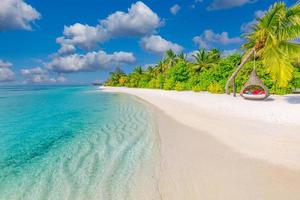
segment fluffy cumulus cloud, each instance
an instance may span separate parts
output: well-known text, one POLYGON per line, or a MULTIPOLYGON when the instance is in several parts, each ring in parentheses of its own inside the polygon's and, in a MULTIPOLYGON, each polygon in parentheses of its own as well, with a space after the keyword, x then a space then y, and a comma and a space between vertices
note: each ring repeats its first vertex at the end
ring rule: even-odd
POLYGON ((254 19, 252 21, 242 24, 241 29, 241 31, 246 33, 251 31, 257 23, 257 19, 262 17, 264 16, 266 11, 259 10, 257 11, 256 11, 254 15, 254 19))
POLYGON ((142 35, 147 34, 152 32, 162 24, 161 20, 157 14, 152 11, 149 7, 139 0, 137 3, 133 4, 127 13, 119 11, 107 17, 107 19, 101 21, 100 23, 108 32, 114 36, 129 36, 142 35))
POLYGON ((181 8, 178 4, 173 5, 170 9, 170 12, 174 15, 176 15, 179 11, 181 8))
POLYGON ((0 60, 0 82, 7 82, 14 81, 15 79, 15 74, 10 68, 12 67, 12 63, 6 61, 0 60))
POLYGON ((97 44, 99 42, 103 42, 109 39, 109 34, 108 36, 107 31, 100 26, 92 27, 94 26, 85 25, 78 23, 75 24, 70 26, 65 26, 64 29, 63 34, 64 36, 56 39, 57 43, 61 44, 61 49, 59 50, 63 52, 64 54, 66 50, 73 49, 75 49, 75 46, 79 46, 84 49, 89 49, 94 48, 97 44))
POLYGON ((75 46, 67 44, 63 44, 59 50, 58 51, 57 55, 62 55, 60 56, 64 55, 68 55, 74 53, 75 53, 76 49, 75 46))
POLYGON ((45 65, 47 69, 55 72, 64 73, 80 72, 89 71, 95 71, 103 69, 103 70, 108 69, 125 64, 134 63, 136 59, 132 53, 124 52, 116 52, 112 54, 108 54, 102 50, 97 52, 90 52, 86 54, 75 54, 64 56, 59 56, 52 58, 54 59, 45 65))
POLYGON ((62 75, 51 75, 46 69, 39 67, 35 67, 37 68, 23 69, 20 71, 22 76, 23 76, 26 78, 25 83, 62 83, 66 81, 66 78, 62 75))
POLYGON ((31 30, 31 23, 41 18, 41 17, 40 13, 33 8, 33 7, 26 3, 22 0, 1 0, 0 3, 0 31, 4 31, 8 30, 19 29, 31 30))
POLYGON ((149 52, 155 53, 156 54, 163 55, 166 51, 171 49, 175 52, 178 53, 182 51, 183 49, 183 47, 178 44, 165 40, 165 39, 158 35, 150 35, 152 36, 148 36, 141 39, 140 44, 143 49, 149 52))
POLYGON ((227 9, 235 7, 238 7, 244 5, 248 3, 251 3, 256 1, 258 0, 214 0, 208 7, 207 9, 210 10, 214 10, 227 9))
POLYGON ((203 34, 201 36, 197 36, 193 38, 193 42, 199 46, 199 48, 210 48, 212 44, 219 44, 224 45, 233 44, 237 44, 242 42, 242 39, 239 37, 234 37, 230 38, 228 32, 216 33, 211 30, 205 30, 203 34))
POLYGON ((163 24, 159 16, 154 12, 146 5, 142 2, 138 1, 129 8, 127 12, 118 11, 110 15, 106 19, 100 20, 99 24, 95 26, 91 26, 78 23, 70 26, 65 26, 64 31, 62 37, 57 38, 57 42, 61 44, 62 48, 66 45, 79 46, 84 49, 90 49, 96 47, 98 43, 102 43, 112 38, 119 37, 143 36, 152 33, 159 27, 163 24))

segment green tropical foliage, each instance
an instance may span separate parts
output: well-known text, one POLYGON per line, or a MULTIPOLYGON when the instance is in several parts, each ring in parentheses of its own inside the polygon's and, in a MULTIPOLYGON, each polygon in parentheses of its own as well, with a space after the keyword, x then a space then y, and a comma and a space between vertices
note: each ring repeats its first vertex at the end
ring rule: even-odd
MULTIPOLYGON (((138 67, 134 68, 132 72, 126 75, 118 69, 114 72, 112 72, 110 77, 106 82, 106 86, 120 86, 144 88, 150 88, 181 91, 185 90, 202 91, 208 91, 212 93, 224 93, 224 90, 227 79, 241 62, 242 56, 238 54, 230 55, 226 57, 216 56, 212 61, 206 62, 210 64, 204 66, 211 66, 209 67, 205 67, 200 70, 195 70, 195 66, 198 62, 195 58, 194 61, 187 61, 183 55, 179 54, 174 58, 174 62, 169 65, 169 60, 165 58, 156 65, 148 67, 145 69, 138 67)), ((289 82, 288 87, 280 87, 277 81, 274 81, 267 67, 265 67, 262 61, 256 61, 257 68, 257 72, 266 86, 270 89, 271 93, 278 94, 285 94, 290 93, 300 86, 300 68, 297 67, 293 72, 293 77, 289 82)), ((241 71, 236 80, 237 88, 239 91, 248 79, 250 74, 253 69, 253 61, 249 61, 241 71)), ((197 54, 203 54, 207 55, 212 52, 201 49, 197 54)))
POLYGON ((164 58, 155 65, 144 69, 141 67, 134 68, 132 72, 127 75, 119 69, 111 73, 110 78, 106 81, 106 85, 111 86, 122 86, 131 87, 152 88, 183 91, 181 90, 208 91, 214 93, 224 93, 225 87, 228 93, 228 87, 234 79, 238 90, 238 92, 247 80, 253 68, 253 53, 255 53, 256 69, 259 76, 272 94, 283 94, 290 93, 296 88, 300 88, 300 60, 298 55, 300 55, 300 44, 294 41, 300 38, 300 5, 297 4, 287 9, 286 4, 281 2, 274 4, 258 22, 253 31, 244 37, 248 40, 243 46, 245 52, 244 56, 237 54, 222 57, 221 52, 217 49, 207 50, 201 49, 193 55, 193 60, 188 61, 186 56, 182 53, 177 55, 171 50, 167 51, 164 58))
POLYGON ((201 49, 194 55, 192 56, 194 57, 196 61, 194 64, 194 70, 197 71, 203 70, 206 69, 213 67, 217 64, 220 59, 221 55, 219 50, 217 49, 213 49, 210 51, 206 51, 205 49, 201 49))
POLYGON ((293 77, 294 66, 293 63, 300 53, 300 44, 294 41, 300 37, 300 5, 297 4, 289 8, 287 8, 285 3, 279 2, 270 7, 264 16, 258 20, 258 24, 255 26, 254 31, 246 36, 247 42, 243 47, 248 51, 255 48, 257 55, 265 66, 266 66, 271 75, 273 80, 276 81, 279 86, 283 87, 287 87, 289 82, 293 77))

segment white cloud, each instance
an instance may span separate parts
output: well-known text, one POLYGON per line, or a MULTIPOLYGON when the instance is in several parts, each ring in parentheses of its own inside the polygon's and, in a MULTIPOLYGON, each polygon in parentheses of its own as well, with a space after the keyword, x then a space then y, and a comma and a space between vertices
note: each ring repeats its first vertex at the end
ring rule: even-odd
POLYGON ((233 50, 225 50, 223 51, 221 56, 224 57, 226 57, 233 54, 240 54, 241 52, 240 51, 236 49, 231 49, 233 50))
POLYGON ((67 81, 67 79, 62 75, 59 76, 54 80, 59 83, 63 83, 67 81))
POLYGON ((118 11, 110 15, 105 19, 100 21, 98 25, 94 26, 84 25, 79 23, 69 26, 65 26, 63 34, 65 36, 57 38, 57 42, 63 45, 68 45, 79 46, 84 49, 90 49, 96 47, 98 43, 102 43, 115 37, 121 37, 142 36, 153 33, 158 27, 160 27, 163 23, 158 15, 152 11, 149 7, 142 2, 138 1, 129 8, 127 14, 126 12, 118 11))
POLYGON ((13 71, 8 68, 0 68, 0 82, 7 82, 14 81, 15 79, 15 73, 13 71))
POLYGON ((0 82, 7 82, 14 81, 15 79, 15 74, 10 68, 12 65, 12 63, 1 60, 0 61, 0 82))
POLYGON ((41 18, 41 17, 40 13, 36 11, 33 7, 26 3, 22 0, 1 0, 0 3, 0 31, 4 31, 8 30, 19 29, 31 30, 31 23, 41 18))
POLYGON ((39 67, 35 67, 37 68, 25 69, 23 69, 21 70, 21 74, 24 76, 39 75, 43 74, 47 74, 47 71, 39 67))
POLYGON ((208 7, 207 9, 210 10, 214 10, 227 9, 235 7, 237 7, 250 3, 252 3, 258 0, 214 0, 208 7))
POLYGON ((85 25, 78 23, 75 24, 70 26, 65 26, 64 29, 64 33, 63 31, 64 36, 56 39, 57 43, 61 44, 62 48, 66 47, 67 46, 71 46, 75 48, 75 46, 79 46, 84 49, 90 49, 95 48, 98 42, 103 42, 109 39, 107 32, 104 28, 100 26, 92 27, 94 26, 85 25))
POLYGON ((58 50, 58 55, 68 55, 74 53, 75 53, 76 49, 73 45, 66 44, 62 44, 61 48, 58 50))
POLYGON ((87 71, 96 71, 102 69, 108 69, 125 64, 134 63, 136 59, 132 53, 124 52, 115 52, 112 54, 108 54, 102 50, 97 52, 90 52, 86 54, 74 54, 66 56, 58 57, 54 57, 53 60, 46 64, 46 68, 55 72, 63 73, 67 73, 87 71))
POLYGON ((12 66, 12 63, 6 61, 0 60, 0 68, 8 68, 12 66))
POLYGON ((196 55, 198 51, 195 50, 195 51, 190 52, 186 54, 186 56, 187 54, 186 59, 191 62, 195 61, 194 55, 196 55))
POLYGON ((66 81, 66 79, 63 75, 53 76, 45 69, 40 67, 34 67, 36 68, 24 69, 23 69, 20 71, 22 76, 26 77, 25 83, 62 83, 66 81))
POLYGON ((253 20, 247 23, 242 24, 241 29, 241 31, 247 33, 251 31, 257 23, 257 19, 263 17, 265 15, 266 11, 259 10, 255 12, 254 16, 255 16, 253 20))
POLYGON ((145 50, 153 53, 162 55, 163 54, 168 50, 172 49, 175 53, 178 53, 182 51, 183 49, 183 47, 177 44, 166 40, 160 36, 158 35, 150 35, 152 36, 148 36, 141 39, 140 43, 141 47, 145 50))
POLYGON ((178 4, 173 5, 170 9, 170 12, 174 15, 176 15, 181 8, 178 4))
POLYGON ((109 16, 104 20, 103 19, 100 23, 108 32, 114 36, 130 36, 143 35, 151 33, 157 28, 162 25, 161 20, 157 14, 152 11, 149 7, 142 2, 140 0, 134 4, 130 8, 127 13, 119 11, 109 16))
POLYGON ((229 44, 237 44, 242 42, 242 40, 240 37, 236 37, 230 38, 228 32, 216 33, 215 33, 211 30, 205 30, 203 34, 201 36, 197 36, 193 38, 193 42, 199 46, 199 48, 209 48, 214 44, 228 45, 229 44))
POLYGON ((206 40, 205 36, 201 35, 203 36, 196 36, 193 38, 193 42, 199 46, 199 48, 208 48, 207 39, 206 40))

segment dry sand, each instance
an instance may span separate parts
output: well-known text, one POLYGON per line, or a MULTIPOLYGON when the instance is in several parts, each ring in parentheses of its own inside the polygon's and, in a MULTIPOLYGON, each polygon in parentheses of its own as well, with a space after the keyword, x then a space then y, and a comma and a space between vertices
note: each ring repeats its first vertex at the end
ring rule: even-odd
POLYGON ((162 199, 173 200, 213 199, 220 200, 278 200, 300 200, 300 96, 292 95, 282 97, 276 96, 271 97, 269 101, 261 102, 247 101, 240 98, 235 98, 225 95, 216 95, 205 93, 182 92, 142 89, 114 88, 102 87, 101 90, 108 92, 120 92, 134 95, 143 99, 152 104, 158 125, 161 144, 161 165, 159 186, 162 199))

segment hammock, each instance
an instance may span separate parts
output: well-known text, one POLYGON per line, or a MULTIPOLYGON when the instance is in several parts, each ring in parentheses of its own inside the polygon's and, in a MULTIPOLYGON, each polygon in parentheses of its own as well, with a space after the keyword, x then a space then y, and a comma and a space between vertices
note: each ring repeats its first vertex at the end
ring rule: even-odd
POLYGON ((257 75, 256 70, 254 69, 251 74, 249 79, 244 86, 241 91, 240 95, 246 99, 253 100, 262 100, 266 99, 269 95, 269 91, 268 89, 259 78, 257 75))

